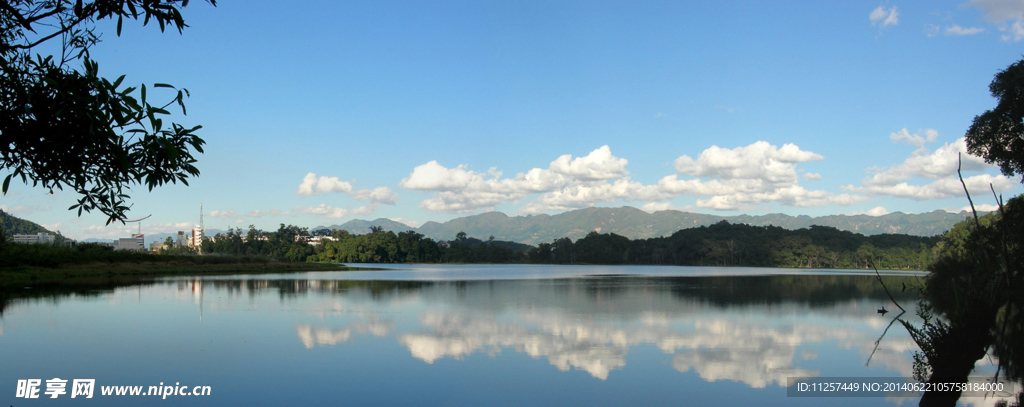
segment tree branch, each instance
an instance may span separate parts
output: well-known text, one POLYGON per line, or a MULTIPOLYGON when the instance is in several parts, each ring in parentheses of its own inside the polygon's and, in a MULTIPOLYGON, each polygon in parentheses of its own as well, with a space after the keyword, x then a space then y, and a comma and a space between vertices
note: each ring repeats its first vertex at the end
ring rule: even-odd
POLYGON ((957 171, 959 179, 962 185, 972 210, 976 226, 980 229, 980 222, 978 218, 977 212, 974 205, 970 195, 968 189, 962 176, 961 170, 962 164, 961 153, 958 152, 958 167, 957 171))
POLYGON ((21 49, 31 49, 38 45, 55 37, 66 33, 82 22, 86 20, 86 17, 80 17, 71 24, 62 28, 62 29, 36 41, 36 42, 29 44, 20 44, 12 46, 5 46, 5 49, 0 49, 0 52, 21 49))

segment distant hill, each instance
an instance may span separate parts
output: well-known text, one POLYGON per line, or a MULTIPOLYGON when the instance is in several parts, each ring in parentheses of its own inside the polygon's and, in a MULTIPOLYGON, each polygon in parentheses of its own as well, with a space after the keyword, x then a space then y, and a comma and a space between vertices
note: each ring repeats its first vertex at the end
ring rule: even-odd
POLYGON ((341 225, 323 226, 312 229, 343 229, 356 234, 369 233, 371 225, 395 232, 413 230, 437 240, 452 240, 460 230, 472 237, 485 239, 493 235, 496 240, 516 242, 534 245, 565 236, 577 241, 591 231, 614 233, 633 239, 640 239, 670 235, 677 230, 710 225, 723 220, 733 224, 747 224, 755 226, 772 225, 793 230, 806 228, 812 225, 828 226, 865 235, 889 234, 904 234, 918 236, 932 236, 943 233, 967 216, 967 212, 951 213, 940 210, 921 214, 892 213, 882 216, 854 215, 832 215, 819 217, 791 216, 782 214, 723 216, 692 213, 671 210, 649 213, 633 207, 614 208, 586 208, 553 215, 543 214, 511 217, 498 211, 463 217, 440 223, 431 221, 417 228, 383 218, 372 221, 352 220, 341 225))
POLYGON ((4 235, 25 234, 54 233, 39 225, 33 222, 16 217, 0 210, 0 224, 2 224, 4 235))
MULTIPOLYGON (((337 229, 346 230, 354 234, 365 234, 370 233, 370 227, 375 226, 383 228, 383 230, 397 233, 417 229, 399 222, 384 218, 379 218, 373 221, 359 220, 351 220, 340 225, 322 226, 318 226, 310 229, 310 231, 322 229, 326 229, 337 230, 337 229)), ((453 234, 450 238, 455 238, 453 234)))

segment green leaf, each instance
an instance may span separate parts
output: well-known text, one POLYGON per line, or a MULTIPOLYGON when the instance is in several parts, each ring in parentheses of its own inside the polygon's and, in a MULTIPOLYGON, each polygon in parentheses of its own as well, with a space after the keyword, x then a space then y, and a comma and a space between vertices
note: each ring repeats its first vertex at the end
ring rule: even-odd
POLYGON ((174 89, 174 86, 170 85, 171 84, 160 83, 156 83, 152 86, 156 87, 165 88, 170 88, 174 89))
POLYGON ((119 15, 118 18, 116 30, 117 36, 120 36, 122 31, 122 16, 119 15))
POLYGON ((7 176, 4 181, 2 187, 2 193, 5 195, 8 190, 10 181, 12 178, 14 174, 12 173, 7 176))

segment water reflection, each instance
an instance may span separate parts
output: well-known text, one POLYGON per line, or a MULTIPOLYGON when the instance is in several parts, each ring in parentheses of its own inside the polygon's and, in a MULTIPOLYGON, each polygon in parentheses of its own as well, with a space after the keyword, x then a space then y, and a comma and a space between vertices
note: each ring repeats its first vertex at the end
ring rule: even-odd
MULTIPOLYGON (((125 310, 137 336, 158 328, 170 345, 154 350, 181 349, 221 350, 217 357, 199 360, 197 368, 220 372, 217 377, 236 377, 246 386, 269 385, 252 376, 258 372, 274 380, 313 380, 278 376, 275 372, 347 378, 330 381, 330 391, 354 394, 383 386, 398 377, 425 393, 430 382, 470 383, 458 392, 491 391, 501 386, 542 386, 531 379, 584 387, 564 391, 589 394, 587 401, 598 405, 609 393, 651 398, 664 392, 663 404, 671 404, 673 389, 713 386, 753 398, 734 402, 790 404, 779 390, 790 376, 911 376, 913 344, 905 333, 892 330, 877 348, 869 366, 863 365, 889 320, 874 311, 890 300, 872 276, 832 276, 655 277, 605 276, 552 279, 459 281, 366 281, 311 279, 173 279, 136 287, 114 287, 55 293, 6 293, 6 316, 21 324, 1 326, 0 362, 13 362, 31 341, 7 341, 26 334, 26 327, 41 315, 74 309, 90 298, 108 299, 105 305, 91 302, 97 311, 74 314, 77 322, 100 325, 103 332, 126 328, 101 315, 125 300, 140 304, 125 310), (172 329, 144 317, 155 313, 175 322, 172 329), (273 364, 262 366, 253 361, 275 356, 273 364), (637 382, 660 384, 645 388, 637 382)), ((93 341, 98 357, 110 357, 122 351, 101 339, 93 341)), ((117 366, 130 372, 160 369, 130 359, 117 366)), ((886 277, 890 287, 917 280, 912 277, 886 277)), ((914 301, 916 292, 894 293, 904 304, 914 301)), ((175 353, 167 358, 196 359, 175 353)), ((70 343, 82 338, 66 335, 70 343)))
MULTIPOLYGON (((275 288, 282 297, 312 292, 346 293, 353 290, 368 292, 376 301, 389 303, 399 298, 413 298, 431 303, 417 320, 422 329, 397 335, 397 341, 415 358, 430 364, 444 358, 459 360, 478 352, 494 356, 506 349, 544 359, 561 371, 577 369, 604 381, 612 371, 625 367, 629 348, 648 343, 673 356, 670 365, 680 372, 694 371, 705 381, 732 380, 756 388, 784 384, 788 376, 817 376, 820 371, 796 366, 800 362, 817 359, 818 350, 798 350, 801 346, 833 341, 843 348, 857 348, 860 354, 868 353, 873 339, 887 322, 873 313, 875 300, 883 295, 862 278, 830 276, 806 279, 757 277, 752 279, 706 278, 683 279, 623 277, 542 281, 436 282, 326 281, 252 281, 247 283, 264 289, 275 288), (746 313, 767 314, 769 319, 740 315, 709 318, 738 307, 746 313), (825 317, 828 323, 799 322, 807 316, 825 317), (455 303, 458 311, 441 311, 433 308, 450 308, 455 303), (825 289, 838 294, 831 298, 824 294, 825 289)), ((354 332, 387 336, 395 323, 360 322, 348 327, 334 329, 300 324, 295 330, 306 349, 349 341, 354 332)), ((875 363, 900 375, 909 375, 908 344, 905 337, 884 342, 876 352, 875 363)), ((326 311, 341 312, 346 307, 335 303, 329 310, 319 306, 318 312, 322 317, 326 311)), ((238 282, 212 282, 231 285, 238 282)))
POLYGON ((386 337, 394 327, 394 321, 374 321, 372 322, 360 322, 349 327, 337 329, 301 324, 296 327, 296 331, 302 343, 306 349, 312 349, 317 346, 333 346, 350 340, 353 332, 361 334, 371 334, 378 337, 386 337))
MULTIPOLYGON (((428 312, 420 317, 420 322, 428 331, 400 335, 398 340, 413 356, 430 364, 444 357, 459 359, 476 352, 495 354, 507 348, 534 358, 543 358, 563 372, 573 367, 604 381, 613 370, 623 368, 630 348, 645 344, 653 344, 664 353, 674 355, 671 361, 673 367, 680 372, 694 371, 705 381, 729 380, 744 383, 753 388, 763 388, 772 383, 783 387, 788 376, 818 376, 818 370, 796 367, 797 362, 816 359, 819 351, 805 349, 797 359, 796 354, 801 346, 832 341, 844 348, 857 347, 861 354, 868 350, 873 330, 862 326, 849 328, 793 322, 784 322, 775 326, 744 317, 698 318, 669 319, 657 324, 645 323, 629 328, 618 328, 612 325, 592 322, 556 313, 522 315, 520 322, 502 322, 490 316, 464 312, 454 313, 428 312)), ((908 343, 893 340, 877 352, 878 362, 901 374, 910 372, 910 364, 904 351, 908 343)), ((861 304, 851 303, 844 306, 856 308, 861 304)))

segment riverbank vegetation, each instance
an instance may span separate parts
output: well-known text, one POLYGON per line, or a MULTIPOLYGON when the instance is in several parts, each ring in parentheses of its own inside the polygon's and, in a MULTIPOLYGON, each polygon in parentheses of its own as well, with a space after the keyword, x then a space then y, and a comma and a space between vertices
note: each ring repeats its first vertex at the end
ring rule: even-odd
MULTIPOLYGON (((960 222, 944 236, 938 258, 928 267, 931 272, 925 282, 916 311, 923 323, 914 323, 899 318, 921 350, 914 355, 914 376, 919 381, 937 383, 964 383, 974 370, 977 362, 990 354, 998 363, 998 376, 1017 382, 1024 380, 1024 350, 1021 336, 1024 332, 1023 310, 1024 284, 1020 251, 1024 245, 1024 197, 1017 197, 1000 206, 1000 211, 960 222)), ((920 406, 953 406, 960 397, 960 391, 924 393, 920 406)), ((1015 404, 1019 406, 1021 392, 1015 404)))
POLYGON ((447 241, 436 241, 414 231, 396 233, 377 228, 366 234, 356 235, 343 230, 309 232, 306 228, 282 225, 276 232, 265 233, 251 228, 245 236, 235 228, 204 243, 204 252, 234 255, 266 256, 284 261, 359 263, 494 263, 715 266, 787 267, 802 268, 867 268, 873 265, 878 268, 923 270, 937 257, 941 236, 923 237, 903 235, 883 235, 867 236, 816 225, 806 229, 788 230, 778 227, 723 223, 680 230, 670 236, 632 240, 619 235, 593 232, 575 242, 568 238, 561 238, 535 247, 519 243, 469 237, 462 233, 447 241), (319 244, 306 242, 319 235, 319 244))
POLYGON ((490 239, 484 240, 458 233, 453 240, 437 241, 413 231, 396 233, 375 228, 370 233, 358 235, 342 230, 310 232, 305 228, 284 224, 275 232, 234 229, 204 240, 202 256, 193 248, 170 245, 156 254, 116 250, 90 242, 67 248, 61 245, 0 243, 0 284, 16 284, 128 275, 150 275, 204 274, 214 272, 240 272, 336 270, 341 267, 327 263, 454 263, 727 266, 820 268, 865 268, 873 264, 879 268, 923 270, 943 249, 938 237, 919 237, 903 235, 865 236, 828 227, 814 226, 808 229, 788 230, 771 226, 732 225, 724 221, 713 225, 681 230, 667 237, 631 240, 623 236, 593 232, 575 242, 566 237, 536 246, 490 239), (318 235, 319 243, 310 244, 318 235))
POLYGON ((91 280, 132 279, 173 275, 202 275, 248 273, 342 270, 340 266, 329 264, 285 262, 262 256, 225 256, 221 255, 199 256, 193 254, 177 255, 157 255, 128 251, 116 251, 109 247, 87 243, 71 247, 59 245, 0 243, 0 286, 29 284, 33 285, 69 282, 82 283, 91 280))

